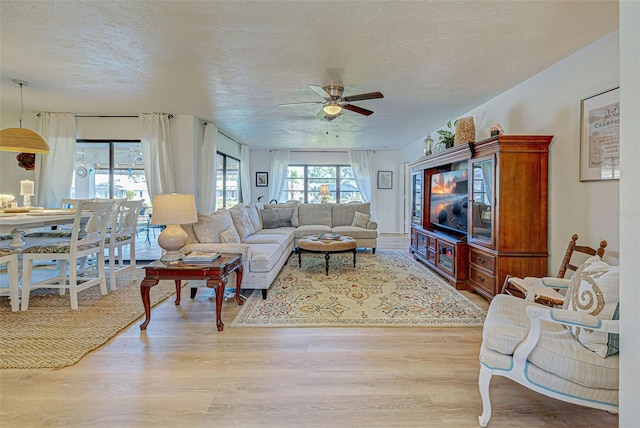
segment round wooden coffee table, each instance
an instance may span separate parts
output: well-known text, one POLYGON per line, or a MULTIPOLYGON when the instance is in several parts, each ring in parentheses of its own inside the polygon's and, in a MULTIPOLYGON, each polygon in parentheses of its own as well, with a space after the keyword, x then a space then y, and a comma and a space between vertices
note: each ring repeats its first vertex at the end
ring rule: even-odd
POLYGON ((330 254, 335 253, 353 252, 353 266, 356 267, 356 240, 350 237, 338 235, 334 235, 331 239, 322 239, 321 236, 315 235, 300 238, 297 245, 297 250, 299 262, 299 269, 301 266, 301 255, 303 251, 314 253, 324 253, 326 265, 325 264, 326 275, 328 275, 330 254))

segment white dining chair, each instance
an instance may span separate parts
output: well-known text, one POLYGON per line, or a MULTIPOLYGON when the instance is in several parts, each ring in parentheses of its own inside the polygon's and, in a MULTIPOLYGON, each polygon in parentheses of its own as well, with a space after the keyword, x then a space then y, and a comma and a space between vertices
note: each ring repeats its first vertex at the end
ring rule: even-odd
POLYGON ((78 309, 78 292, 98 284, 103 295, 107 294, 107 289, 104 262, 105 236, 114 201, 88 202, 83 201, 78 204, 74 220, 70 239, 62 239, 56 242, 49 242, 43 245, 37 245, 26 248, 22 250, 23 260, 22 293, 21 310, 28 310, 30 292, 35 289, 42 288, 59 288, 62 295, 67 288, 69 290, 72 309, 78 309), (32 283, 33 266, 35 261, 56 260, 58 267, 57 275, 32 283), (96 262, 87 265, 82 269, 78 269, 78 260, 86 259, 94 255, 96 262), (86 232, 81 234, 81 226, 86 219, 86 232))
POLYGON ((18 311, 20 306, 19 273, 19 254, 18 250, 0 248, 0 266, 2 265, 6 266, 6 282, 5 284, 4 274, 1 275, 0 282, 0 296, 4 295, 8 295, 10 300, 10 305, 13 312, 18 311))
POLYGON ((110 291, 116 290, 116 273, 125 271, 129 269, 133 279, 135 279, 136 263, 135 251, 136 235, 136 231, 139 214, 145 199, 132 201, 128 200, 120 201, 116 203, 113 213, 113 217, 107 230, 105 240, 105 246, 108 251, 108 258, 110 278, 110 291), (129 245, 130 257, 130 266, 124 266, 123 259, 123 247, 129 245), (119 268, 115 269, 117 261, 119 268))

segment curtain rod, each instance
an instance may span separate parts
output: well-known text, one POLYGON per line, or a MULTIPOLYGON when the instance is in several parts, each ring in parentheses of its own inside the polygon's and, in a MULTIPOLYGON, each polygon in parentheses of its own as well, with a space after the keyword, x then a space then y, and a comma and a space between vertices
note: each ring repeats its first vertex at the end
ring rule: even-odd
MULTIPOLYGON (((81 117, 92 118, 137 118, 140 116, 138 115, 100 115, 80 114, 73 115, 77 118, 83 118, 81 117)), ((172 114, 168 114, 169 119, 172 119, 174 117, 172 114)), ((37 113, 36 117, 40 117, 42 115, 39 113, 37 113)))
MULTIPOLYGON (((323 151, 315 150, 290 150, 290 153, 348 153, 348 151, 344 150, 321 150, 323 151)), ((270 153, 273 150, 269 150, 270 153)))

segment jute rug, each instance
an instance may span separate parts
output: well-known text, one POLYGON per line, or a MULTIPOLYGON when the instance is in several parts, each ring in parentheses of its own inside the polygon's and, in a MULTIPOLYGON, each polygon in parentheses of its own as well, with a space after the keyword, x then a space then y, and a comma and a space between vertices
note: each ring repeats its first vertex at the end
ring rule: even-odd
POLYGON ((251 294, 230 327, 304 327, 327 326, 416 326, 453 327, 482 326, 486 312, 458 292, 441 278, 416 261, 408 254, 399 250, 378 250, 375 254, 358 252, 356 268, 354 270, 352 253, 331 255, 329 275, 325 275, 325 260, 323 254, 302 253, 302 267, 298 268, 298 255, 292 255, 268 290, 267 299, 262 299, 259 289, 251 294))
MULTIPOLYGON (((102 297, 98 285, 78 293, 79 305, 78 310, 71 310, 68 291, 63 297, 59 295, 57 289, 40 289, 32 291, 27 311, 11 312, 9 301, 0 301, 0 368, 60 368, 77 363, 83 356, 102 345, 122 330, 144 315, 144 309, 141 298, 139 284, 145 273, 142 269, 138 269, 136 281, 132 281, 130 273, 122 273, 117 276, 117 290, 102 297)), ((150 292, 152 307, 175 293, 175 285, 173 281, 161 281, 150 292)))

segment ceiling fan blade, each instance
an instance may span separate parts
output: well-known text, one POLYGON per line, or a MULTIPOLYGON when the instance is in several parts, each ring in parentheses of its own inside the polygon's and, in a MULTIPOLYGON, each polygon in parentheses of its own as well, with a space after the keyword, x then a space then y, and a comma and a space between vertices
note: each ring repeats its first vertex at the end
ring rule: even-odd
POLYGON ((323 87, 316 85, 308 85, 309 88, 319 95, 324 98, 330 99, 331 97, 331 95, 324 90, 323 87))
POLYGON ((371 93, 366 93, 354 95, 347 96, 342 98, 344 100, 342 101, 351 102, 372 99, 384 98, 383 94, 379 92, 369 92, 371 93))
POLYGON ((361 114, 366 116, 370 116, 373 112, 373 111, 349 104, 344 104, 342 107, 345 109, 361 114))
POLYGON ((325 102, 321 101, 310 101, 312 102, 307 102, 289 103, 279 104, 279 107, 285 107, 303 105, 309 105, 322 104, 325 102))
POLYGON ((315 116, 314 119, 317 120, 324 120, 326 114, 322 108, 315 116))

